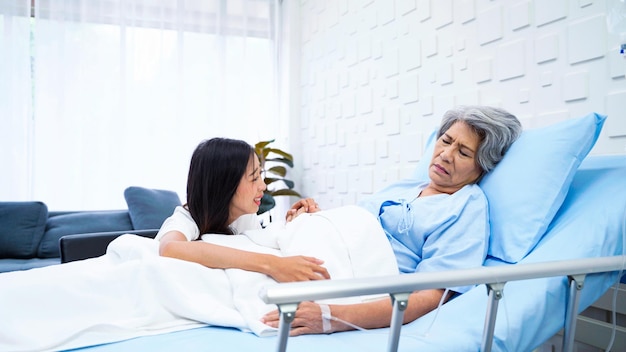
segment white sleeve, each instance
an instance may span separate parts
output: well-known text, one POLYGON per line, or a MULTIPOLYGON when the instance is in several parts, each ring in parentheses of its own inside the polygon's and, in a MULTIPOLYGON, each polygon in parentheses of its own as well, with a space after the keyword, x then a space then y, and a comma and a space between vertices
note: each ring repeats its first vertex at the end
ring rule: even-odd
POLYGON ((189 241, 193 241, 199 237, 199 230, 195 222, 191 216, 188 210, 181 206, 177 206, 175 209, 173 214, 165 220, 155 238, 155 239, 160 240, 165 233, 172 231, 178 231, 184 234, 189 241))

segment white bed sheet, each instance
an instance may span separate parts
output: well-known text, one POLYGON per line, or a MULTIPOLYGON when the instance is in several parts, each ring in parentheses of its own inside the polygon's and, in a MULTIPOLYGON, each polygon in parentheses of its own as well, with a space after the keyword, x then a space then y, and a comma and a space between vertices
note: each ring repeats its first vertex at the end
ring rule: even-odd
MULTIPOLYGON (((535 250, 520 262, 524 263, 618 255, 624 254, 624 238, 626 234, 626 156, 592 157, 584 162, 576 176, 564 204, 535 250)), ((493 351, 530 351, 551 337, 563 327, 565 314, 565 298, 568 290, 567 277, 557 277, 510 282, 505 285, 503 298, 500 302, 494 336, 493 351)), ((483 284, 447 303, 441 308, 403 327, 398 351, 476 351, 480 349, 487 304, 487 290, 483 284)), ((233 329, 213 327, 205 327, 196 329, 141 338, 89 348, 90 352, 147 350, 154 351, 169 351, 176 349, 188 351, 235 350, 274 351, 277 346, 277 337, 259 337, 233 329)), ((381 351, 387 347, 388 329, 377 329, 364 332, 354 331, 328 335, 313 335, 293 337, 288 340, 287 350, 300 352, 327 350, 356 351, 381 351)), ((620 273, 588 274, 580 299, 579 311, 583 310, 603 294, 611 285, 615 284, 620 273)), ((509 265, 489 258, 485 265, 509 265)))
MULTIPOLYGON (((81 347, 198 327, 205 324, 238 328, 242 331, 251 331, 257 336, 276 335, 276 330, 262 323, 260 319, 266 312, 275 309, 274 305, 265 304, 257 294, 264 285, 276 283, 265 275, 237 269, 210 269, 195 263, 158 256, 158 241, 132 235, 124 235, 111 242, 106 255, 96 258, 21 272, 3 273, 0 279, 0 351, 56 350, 81 347)), ((247 250, 282 255, 297 254, 328 258, 325 264, 332 276, 338 278, 352 278, 398 274, 398 267, 390 245, 374 217, 362 208, 352 206, 311 214, 303 214, 284 227, 250 232, 239 236, 203 235, 205 241, 247 250)), ((342 298, 328 303, 354 303, 373 298, 368 296, 342 298)))

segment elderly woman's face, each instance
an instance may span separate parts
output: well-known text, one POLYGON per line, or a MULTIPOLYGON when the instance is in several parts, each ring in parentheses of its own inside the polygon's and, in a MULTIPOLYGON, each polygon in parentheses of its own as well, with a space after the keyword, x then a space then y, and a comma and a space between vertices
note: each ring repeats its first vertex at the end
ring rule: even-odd
POLYGON ((429 176, 431 180, 431 187, 442 193, 452 194, 466 185, 471 183, 475 183, 481 174, 481 169, 476 161, 475 156, 481 141, 478 135, 464 122, 455 122, 436 142, 433 155, 429 169, 429 176))

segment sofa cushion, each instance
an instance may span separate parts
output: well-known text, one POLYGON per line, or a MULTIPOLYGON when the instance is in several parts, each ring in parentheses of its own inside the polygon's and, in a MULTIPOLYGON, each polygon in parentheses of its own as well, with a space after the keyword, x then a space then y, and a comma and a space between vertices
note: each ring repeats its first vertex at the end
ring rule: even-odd
POLYGON ((34 201, 30 202, 0 202, 0 258, 32 258, 36 256, 38 246, 44 233, 48 212, 47 206, 41 202, 34 201))
POLYGON ((151 189, 133 186, 128 188, 123 192, 128 206, 130 217, 134 229, 156 229, 160 228, 164 220, 168 217, 173 214, 175 207, 181 205, 180 199, 175 191, 151 189))
POLYGON ((37 268, 48 266, 61 263, 60 258, 30 258, 28 259, 0 259, 0 273, 15 271, 27 270, 37 268))
POLYGON ((127 211, 123 210, 112 210, 110 211, 84 211, 52 216, 48 219, 44 236, 39 247, 38 256, 42 258, 49 258, 60 257, 59 244, 59 240, 62 236, 76 234, 116 231, 131 231, 133 228, 127 211))

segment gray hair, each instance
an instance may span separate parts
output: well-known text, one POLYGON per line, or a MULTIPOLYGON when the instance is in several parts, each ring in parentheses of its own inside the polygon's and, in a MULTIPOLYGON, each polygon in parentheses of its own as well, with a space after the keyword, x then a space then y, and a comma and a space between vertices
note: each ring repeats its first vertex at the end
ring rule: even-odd
POLYGON ((520 121, 513 115, 503 109, 486 106, 459 106, 446 112, 443 117, 438 133, 438 138, 442 136, 454 123, 461 121, 467 124, 479 137, 481 141, 476 154, 476 161, 483 171, 483 175, 492 170, 501 160, 509 148, 522 132, 522 127, 520 121))

